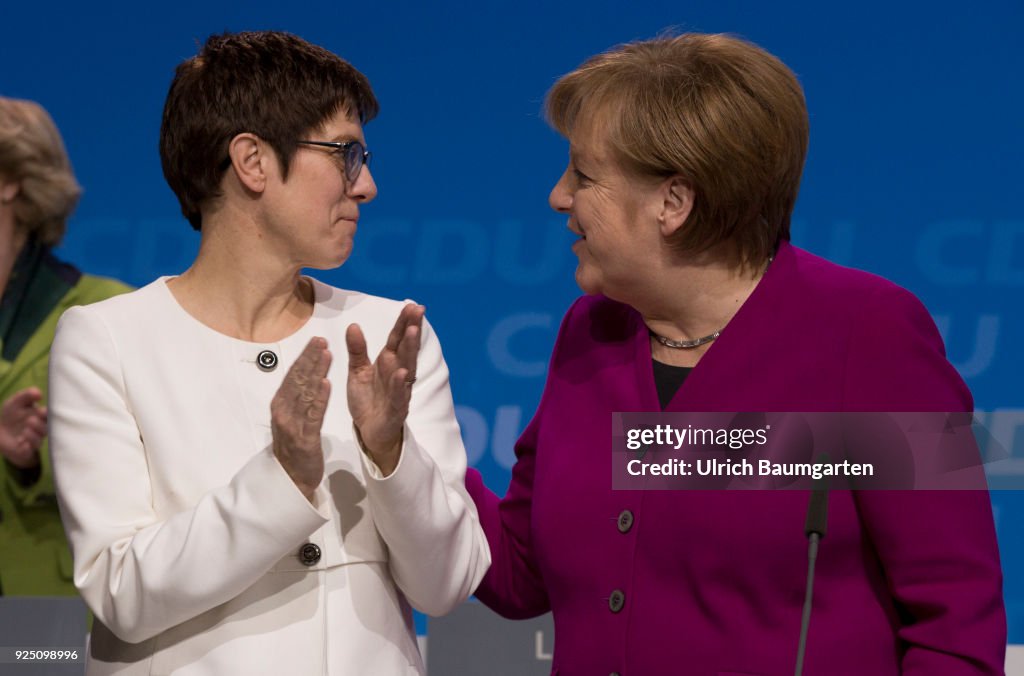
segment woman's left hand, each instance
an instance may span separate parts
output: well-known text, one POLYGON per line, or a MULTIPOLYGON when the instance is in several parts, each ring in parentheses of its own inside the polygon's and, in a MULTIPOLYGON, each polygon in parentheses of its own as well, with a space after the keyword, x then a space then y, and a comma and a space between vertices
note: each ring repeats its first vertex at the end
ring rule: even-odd
POLYGON ((369 360, 365 338, 358 324, 349 325, 346 334, 346 341, 349 354, 347 397, 351 415, 364 449, 385 476, 390 475, 397 466, 401 453, 403 428, 408 411, 412 385, 416 377, 416 365, 420 342, 420 335, 425 308, 419 305, 408 304, 402 309, 388 337, 387 342, 373 362, 369 360))

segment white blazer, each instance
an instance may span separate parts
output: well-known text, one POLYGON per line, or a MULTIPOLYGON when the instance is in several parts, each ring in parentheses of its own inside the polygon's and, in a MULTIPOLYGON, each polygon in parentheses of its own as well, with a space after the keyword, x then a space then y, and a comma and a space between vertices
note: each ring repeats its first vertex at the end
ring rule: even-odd
POLYGON ((316 283, 314 315, 299 331, 277 343, 258 344, 231 338, 204 326, 180 307, 162 278, 135 292, 64 313, 50 355, 50 444, 61 510, 73 553, 75 583, 94 615, 88 674, 337 674, 376 675, 426 673, 416 642, 410 606, 431 615, 444 614, 471 594, 490 564, 489 550, 474 506, 463 486, 466 461, 439 342, 425 320, 400 465, 385 479, 356 443, 346 400, 347 354, 343 332, 351 322, 362 326, 372 358, 380 350, 403 304, 316 283), (328 376, 334 384, 322 432, 327 471, 311 505, 272 454, 269 404, 288 369, 313 335, 327 338, 334 360, 328 376), (276 369, 259 368, 256 357, 266 349, 277 355, 276 369))

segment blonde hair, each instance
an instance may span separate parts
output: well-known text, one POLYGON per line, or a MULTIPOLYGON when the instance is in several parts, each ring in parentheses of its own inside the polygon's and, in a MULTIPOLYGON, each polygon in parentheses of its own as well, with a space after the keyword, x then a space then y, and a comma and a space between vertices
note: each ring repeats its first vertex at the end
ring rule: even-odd
POLYGON ((20 188, 14 200, 14 212, 16 224, 45 245, 57 245, 65 233, 67 219, 74 209, 81 194, 81 189, 76 180, 59 132, 49 114, 36 102, 0 97, 0 176, 20 183, 20 188))
POLYGON ((681 175, 689 181, 696 194, 694 207, 685 226, 672 235, 671 242, 679 252, 701 253, 724 243, 731 244, 741 264, 761 264, 769 258, 780 240, 789 240, 790 218, 797 196, 808 142, 809 126, 804 95, 795 75, 782 62, 758 46, 732 36, 689 33, 620 45, 594 57, 558 80, 546 96, 545 111, 549 124, 569 139, 581 123, 610 149, 613 158, 625 169, 639 176, 662 177, 681 175))

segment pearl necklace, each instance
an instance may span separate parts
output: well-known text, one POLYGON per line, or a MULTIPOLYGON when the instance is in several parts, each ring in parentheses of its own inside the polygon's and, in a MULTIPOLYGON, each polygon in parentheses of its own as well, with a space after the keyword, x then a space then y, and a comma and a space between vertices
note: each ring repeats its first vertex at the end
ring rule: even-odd
POLYGON ((720 336, 722 329, 711 334, 692 340, 688 340, 676 341, 660 335, 650 330, 650 335, 661 344, 667 347, 675 349, 692 349, 706 344, 713 341, 720 336))

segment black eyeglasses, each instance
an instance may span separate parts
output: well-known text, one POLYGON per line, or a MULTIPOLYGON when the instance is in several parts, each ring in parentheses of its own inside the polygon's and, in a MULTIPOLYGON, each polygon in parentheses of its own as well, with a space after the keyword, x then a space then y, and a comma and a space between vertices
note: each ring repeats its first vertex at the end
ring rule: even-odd
POLYGON ((368 167, 373 154, 365 148, 361 142, 355 140, 342 142, 310 141, 297 141, 298 144, 329 148, 333 149, 331 153, 343 161, 345 178, 352 184, 357 180, 364 165, 368 167))

